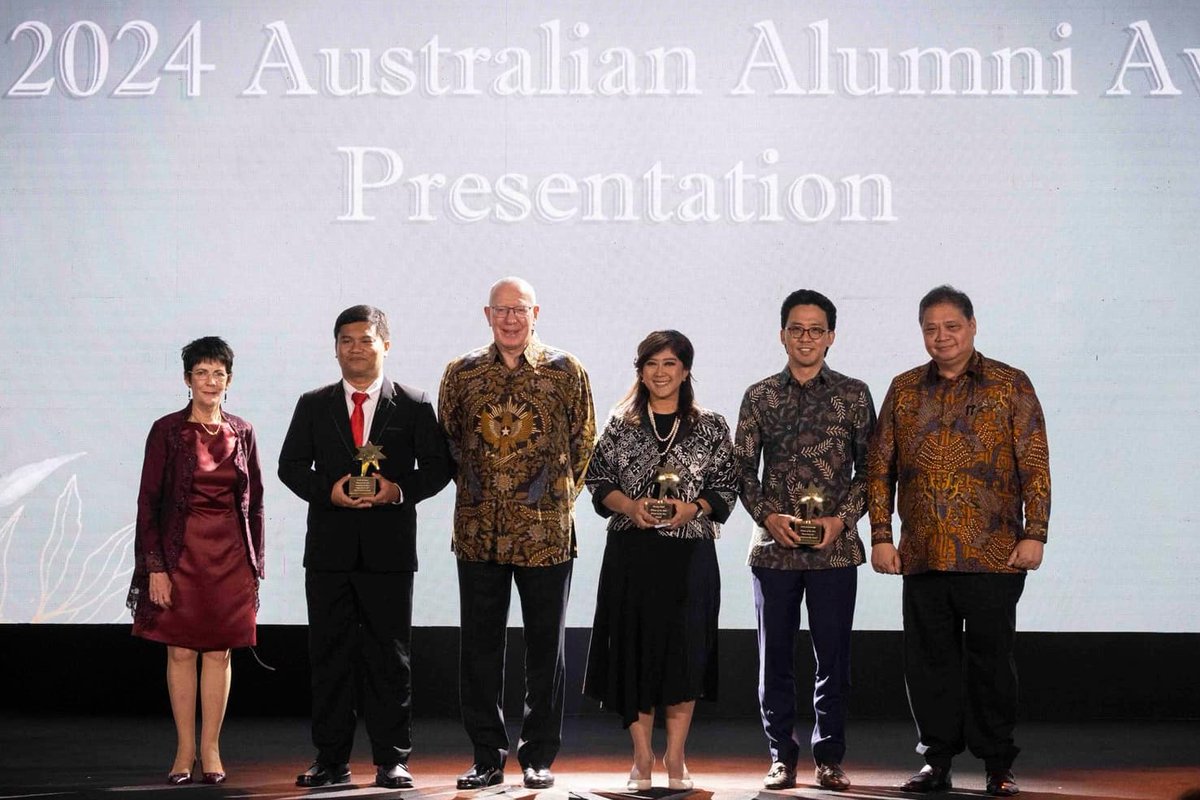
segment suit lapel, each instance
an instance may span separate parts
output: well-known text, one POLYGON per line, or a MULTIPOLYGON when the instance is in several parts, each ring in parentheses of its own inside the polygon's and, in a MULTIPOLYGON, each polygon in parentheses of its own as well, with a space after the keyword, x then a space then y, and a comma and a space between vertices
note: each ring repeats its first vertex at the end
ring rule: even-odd
POLYGON ((332 422, 340 440, 352 456, 357 453, 357 447, 354 441, 350 425, 349 416, 346 406, 343 384, 339 381, 331 387, 332 390, 329 399, 328 407, 332 422))
POLYGON ((379 443, 382 438, 382 433, 386 428, 390 418, 395 411, 397 406, 394 400, 394 385, 385 375, 382 385, 372 422, 369 438, 373 443, 379 443))

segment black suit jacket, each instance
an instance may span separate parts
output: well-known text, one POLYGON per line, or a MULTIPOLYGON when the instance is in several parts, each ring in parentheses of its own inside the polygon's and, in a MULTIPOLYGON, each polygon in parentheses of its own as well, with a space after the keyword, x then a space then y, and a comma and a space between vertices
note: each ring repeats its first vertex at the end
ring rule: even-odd
POLYGON ((335 481, 348 473, 358 474, 360 470, 341 381, 300 396, 280 453, 278 474, 283 483, 309 504, 304 559, 305 568, 317 570, 416 571, 416 503, 439 492, 449 481, 452 469, 449 448, 426 393, 384 378, 368 439, 381 447, 385 457, 378 472, 401 487, 403 503, 362 509, 334 507, 329 497, 335 481))

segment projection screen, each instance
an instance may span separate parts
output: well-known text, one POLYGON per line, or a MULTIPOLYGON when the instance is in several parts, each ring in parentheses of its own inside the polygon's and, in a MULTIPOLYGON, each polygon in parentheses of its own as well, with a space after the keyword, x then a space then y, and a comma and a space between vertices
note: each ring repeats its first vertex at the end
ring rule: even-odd
MULTIPOLYGON (((0 7, 0 441, 0 622, 123 622, 141 453, 151 421, 186 404, 179 347, 202 334, 226 337, 237 355, 227 408, 256 425, 266 475, 267 563, 260 622, 303 624, 303 504, 274 477, 279 446, 298 394, 337 379, 331 324, 341 308, 364 301, 384 308, 393 323, 387 376, 434 393, 447 360, 490 340, 482 310, 492 281, 516 273, 537 287, 542 340, 575 353, 588 369, 601 418, 630 386, 635 345, 650 329, 679 328, 695 342, 698 401, 735 421, 744 388, 785 365, 777 314, 786 293, 805 286, 827 293, 840 309, 829 366, 869 382, 877 408, 893 375, 925 361, 916 304, 928 288, 950 282, 974 298, 980 351, 1027 371, 1047 412, 1054 501, 1045 564, 1028 582, 1020 627, 1047 631, 1200 631, 1200 555, 1191 541, 1198 465, 1196 258, 1200 243, 1200 7, 1166 2, 867 3, 361 2, 13 3, 0 7)), ((421 504, 415 624, 458 624, 450 530, 451 490, 421 504)), ((752 522, 738 508, 719 539, 723 628, 755 626, 746 552, 752 522)), ((580 547, 568 625, 590 625, 605 528, 585 495, 576 508, 580 547)), ((900 581, 861 572, 856 627, 898 630, 900 581)))

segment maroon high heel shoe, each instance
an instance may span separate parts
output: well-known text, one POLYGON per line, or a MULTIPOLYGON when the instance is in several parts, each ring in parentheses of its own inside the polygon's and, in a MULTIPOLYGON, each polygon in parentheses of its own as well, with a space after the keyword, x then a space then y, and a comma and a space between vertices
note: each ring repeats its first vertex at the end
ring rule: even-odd
POLYGON ((175 786, 189 784, 193 782, 193 775, 194 763, 191 768, 185 771, 169 773, 166 780, 167 785, 175 786))
POLYGON ((204 769, 202 757, 199 761, 199 768, 201 772, 201 777, 200 779, 203 784, 214 785, 220 784, 225 782, 227 777, 225 771, 208 771, 204 769))

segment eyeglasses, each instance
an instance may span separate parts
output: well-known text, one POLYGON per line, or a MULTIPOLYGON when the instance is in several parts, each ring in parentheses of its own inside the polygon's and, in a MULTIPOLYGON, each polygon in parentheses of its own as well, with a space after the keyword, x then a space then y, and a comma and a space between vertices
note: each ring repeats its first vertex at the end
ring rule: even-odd
POLYGON ((804 339, 806 335, 812 340, 817 340, 824 336, 828 331, 824 328, 818 327, 789 326, 785 329, 789 337, 795 340, 800 340, 804 339))
POLYGON ((208 382, 210 379, 219 384, 226 382, 229 376, 226 372, 219 370, 215 371, 211 371, 204 369, 194 369, 189 372, 193 380, 202 383, 208 382))
POLYGON ((527 318, 532 310, 532 308, 527 306, 491 306, 491 310, 493 315, 499 318, 505 318, 511 316, 517 319, 522 320, 527 318))

